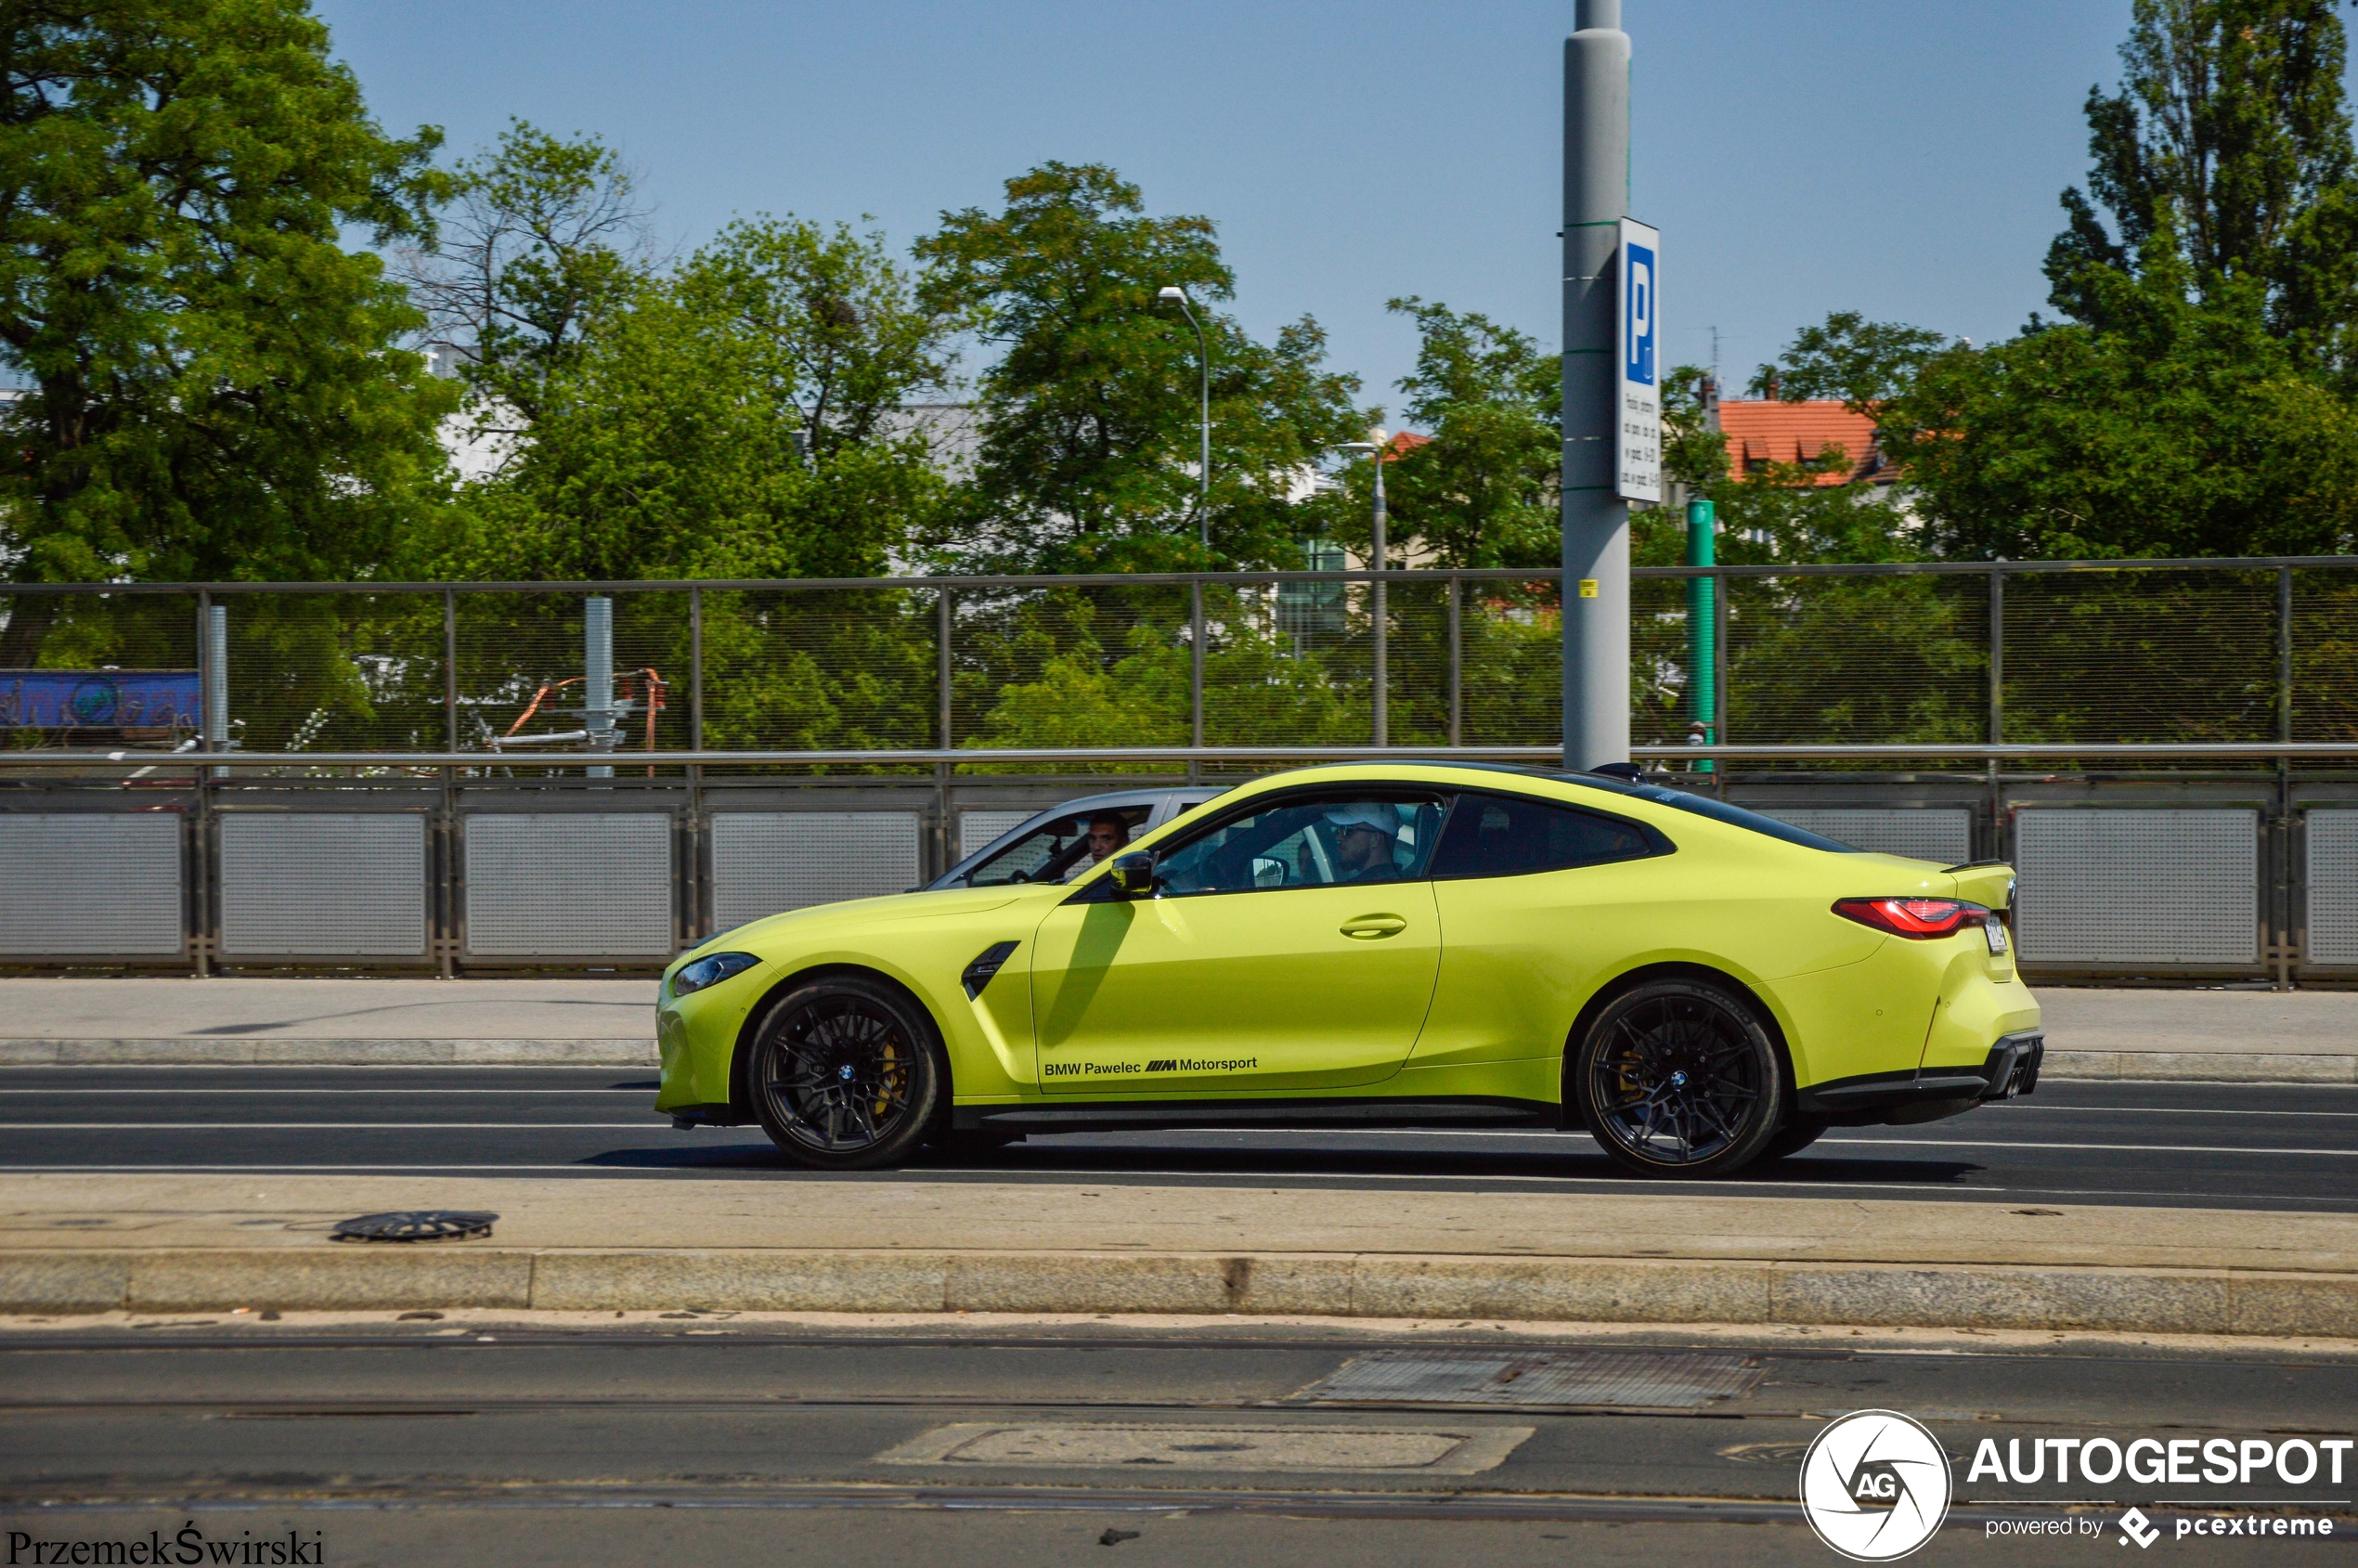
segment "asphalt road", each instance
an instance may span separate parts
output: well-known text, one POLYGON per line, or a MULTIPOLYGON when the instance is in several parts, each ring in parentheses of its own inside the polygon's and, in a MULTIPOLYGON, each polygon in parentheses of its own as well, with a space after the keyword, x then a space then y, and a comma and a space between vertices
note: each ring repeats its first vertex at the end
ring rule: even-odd
MULTIPOLYGON (((902 1172, 823 1178, 785 1164, 757 1129, 677 1131, 650 1113, 654 1079, 624 1069, 75 1068, 0 1070, 0 1170, 42 1171, 489 1173, 577 1178, 615 1175, 784 1180, 957 1180, 1392 1187, 1516 1191, 1567 1184, 1593 1190, 1663 1191, 1663 1186, 1620 1178, 1585 1134, 1530 1131, 1160 1132, 1042 1136, 987 1155, 930 1156, 902 1172)), ((1726 1182, 1679 1187, 1837 1199, 1856 1193, 1966 1201, 2061 1200, 2248 1209, 2347 1210, 2358 1206, 2358 1087, 2046 1082, 2034 1095, 1927 1126, 1837 1129, 1797 1158, 1756 1166, 1726 1182)))
POLYGON ((2335 1519, 2334 1540, 2200 1543, 2210 1562, 2350 1562, 2358 1534, 2358 1461, 2295 1485, 2273 1476, 2170 1485, 1972 1476, 1983 1440, 2037 1450, 2040 1438, 2212 1440, 2346 1433, 2358 1399, 2358 1357, 2267 1347, 2195 1354, 2089 1341, 2038 1351, 1627 1335, 1582 1341, 1454 1335, 1385 1339, 1311 1328, 1145 1332, 1115 1327, 1029 1334, 831 1331, 737 1324, 719 1317, 599 1330, 429 1321, 361 1328, 182 1327, 0 1334, 0 1527, 37 1539, 294 1537, 336 1562, 1832 1562, 1794 1506, 1802 1453, 1830 1418, 1859 1408, 1898 1408, 1924 1422, 1951 1458, 1954 1504, 1921 1562, 2052 1562, 2113 1548, 2115 1522, 2132 1503, 2163 1525, 2208 1510, 2335 1519), (1492 1403, 1340 1387, 1327 1380, 1406 1357, 1496 1376, 1492 1403), (1990 1538, 1990 1520, 2067 1520, 2071 1541, 1990 1538))

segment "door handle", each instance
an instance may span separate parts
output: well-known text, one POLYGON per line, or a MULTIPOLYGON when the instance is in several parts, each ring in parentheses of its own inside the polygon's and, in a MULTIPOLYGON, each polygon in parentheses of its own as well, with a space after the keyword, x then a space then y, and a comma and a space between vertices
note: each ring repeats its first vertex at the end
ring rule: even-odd
POLYGON ((1347 922, 1339 929, 1347 937, 1359 940, 1376 940, 1397 934, 1406 928, 1407 923, 1404 918, 1392 914, 1369 914, 1354 917, 1347 922))

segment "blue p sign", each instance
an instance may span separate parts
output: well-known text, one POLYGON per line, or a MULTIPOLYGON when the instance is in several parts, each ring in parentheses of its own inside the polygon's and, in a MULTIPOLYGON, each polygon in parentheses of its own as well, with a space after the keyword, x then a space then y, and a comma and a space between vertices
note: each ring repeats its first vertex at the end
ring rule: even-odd
POLYGON ((1622 292, 1626 348, 1625 381, 1645 386, 1655 385, 1655 253, 1652 248, 1630 242, 1625 243, 1623 264, 1624 285, 1622 292))

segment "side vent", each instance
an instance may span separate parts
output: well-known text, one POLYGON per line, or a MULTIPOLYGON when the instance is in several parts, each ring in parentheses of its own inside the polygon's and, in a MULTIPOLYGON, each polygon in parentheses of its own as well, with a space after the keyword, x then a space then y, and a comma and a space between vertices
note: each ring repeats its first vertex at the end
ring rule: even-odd
POLYGON ((965 991, 970 1000, 976 999, 1020 944, 1016 940, 1008 940, 993 944, 972 960, 963 972, 961 978, 965 991))

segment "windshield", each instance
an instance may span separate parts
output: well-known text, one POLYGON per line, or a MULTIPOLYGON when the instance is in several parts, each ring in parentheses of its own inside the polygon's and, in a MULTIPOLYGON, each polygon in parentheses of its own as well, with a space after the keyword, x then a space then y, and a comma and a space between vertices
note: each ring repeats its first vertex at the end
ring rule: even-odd
POLYGON ((1071 880, 1121 848, 1146 827, 1152 807, 1141 804, 1053 818, 981 862, 956 880, 967 886, 978 887, 1071 880))

